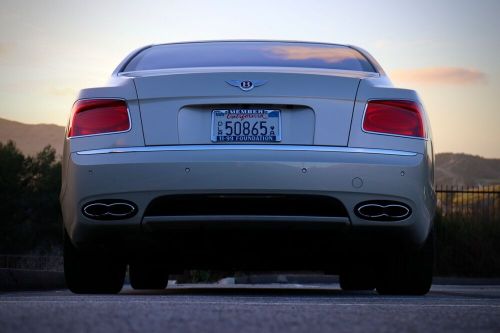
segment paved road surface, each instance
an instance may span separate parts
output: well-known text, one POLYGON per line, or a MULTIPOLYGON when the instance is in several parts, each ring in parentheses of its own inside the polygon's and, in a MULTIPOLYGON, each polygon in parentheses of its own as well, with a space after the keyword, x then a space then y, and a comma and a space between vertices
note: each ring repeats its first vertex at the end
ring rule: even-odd
POLYGON ((87 296, 72 295, 68 290, 44 292, 12 292, 0 294, 0 333, 15 332, 91 332, 213 332, 308 332, 479 332, 500 332, 500 286, 434 286, 430 294, 423 297, 410 297, 380 296, 371 292, 341 292, 338 285, 318 286, 284 285, 195 285, 174 286, 164 291, 138 292, 125 287, 121 294, 112 296, 93 295, 87 296))

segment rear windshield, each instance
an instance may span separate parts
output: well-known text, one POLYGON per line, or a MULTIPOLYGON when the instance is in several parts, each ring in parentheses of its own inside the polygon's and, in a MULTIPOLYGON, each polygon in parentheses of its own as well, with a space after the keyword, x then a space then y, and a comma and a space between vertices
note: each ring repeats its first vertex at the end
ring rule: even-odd
POLYGON ((178 68, 205 67, 258 66, 275 67, 297 67, 376 72, 374 68, 364 56, 354 49, 345 46, 325 44, 280 42, 199 42, 197 43, 184 43, 159 45, 143 50, 126 65, 124 71, 133 71, 178 68))

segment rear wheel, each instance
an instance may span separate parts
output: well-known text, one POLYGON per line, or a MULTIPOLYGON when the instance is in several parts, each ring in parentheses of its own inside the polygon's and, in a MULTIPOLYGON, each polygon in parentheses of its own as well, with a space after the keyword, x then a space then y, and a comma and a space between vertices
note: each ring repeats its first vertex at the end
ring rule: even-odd
POLYGON ((141 290, 142 289, 165 289, 168 283, 168 272, 165 266, 160 264, 150 263, 131 263, 129 266, 129 273, 130 281, 132 288, 141 290))
POLYGON ((64 234, 64 273, 67 286, 73 293, 84 294, 100 293, 113 294, 119 293, 123 286, 126 265, 121 260, 100 254, 98 255, 84 254, 77 250, 71 242, 67 234, 64 234))
POLYGON ((432 280, 434 259, 434 233, 431 231, 425 244, 419 249, 415 251, 402 251, 399 253, 393 253, 386 256, 378 268, 377 277, 377 290, 379 294, 406 295, 423 295, 428 293, 432 284, 432 280))

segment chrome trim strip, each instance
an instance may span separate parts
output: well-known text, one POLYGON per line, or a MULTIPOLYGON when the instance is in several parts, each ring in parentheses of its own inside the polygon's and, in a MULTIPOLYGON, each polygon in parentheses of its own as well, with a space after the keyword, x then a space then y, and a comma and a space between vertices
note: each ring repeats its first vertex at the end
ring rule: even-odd
POLYGON ((385 155, 408 156, 415 156, 419 153, 414 152, 395 150, 368 148, 340 147, 326 146, 310 146, 271 144, 262 144, 258 145, 246 144, 214 144, 212 145, 186 145, 164 146, 152 146, 113 148, 89 150, 75 152, 79 155, 89 155, 106 154, 125 153, 152 152, 175 151, 194 151, 237 150, 288 151, 328 152, 349 153, 380 154, 385 155))

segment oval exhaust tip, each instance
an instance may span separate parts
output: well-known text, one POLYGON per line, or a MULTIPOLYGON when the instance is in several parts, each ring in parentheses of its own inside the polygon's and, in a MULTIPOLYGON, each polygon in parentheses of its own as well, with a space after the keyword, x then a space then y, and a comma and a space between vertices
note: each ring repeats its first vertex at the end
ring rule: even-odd
POLYGON ((381 200, 379 201, 368 201, 360 203, 355 207, 354 211, 357 216, 363 219, 369 220, 380 221, 399 221, 408 218, 411 214, 411 208, 407 205, 403 203, 392 201, 381 200))
POLYGON ((107 200, 102 200, 90 202, 84 205, 82 209, 83 215, 91 219, 104 220, 124 219, 132 217, 137 213, 137 208, 135 204, 129 201, 122 200, 118 200, 106 199, 107 200))

